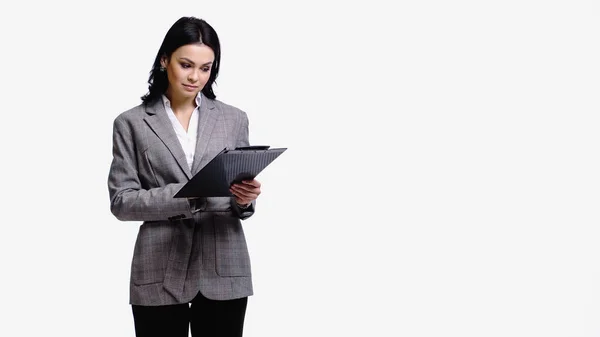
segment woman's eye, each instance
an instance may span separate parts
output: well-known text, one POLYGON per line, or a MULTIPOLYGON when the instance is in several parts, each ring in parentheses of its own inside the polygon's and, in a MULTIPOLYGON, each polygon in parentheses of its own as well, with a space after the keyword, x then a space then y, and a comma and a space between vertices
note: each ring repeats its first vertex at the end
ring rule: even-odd
POLYGON ((188 64, 182 64, 182 67, 184 68, 188 68, 191 66, 188 64))
POLYGON ((204 68, 202 69, 205 73, 206 72, 210 71, 210 68, 204 68))

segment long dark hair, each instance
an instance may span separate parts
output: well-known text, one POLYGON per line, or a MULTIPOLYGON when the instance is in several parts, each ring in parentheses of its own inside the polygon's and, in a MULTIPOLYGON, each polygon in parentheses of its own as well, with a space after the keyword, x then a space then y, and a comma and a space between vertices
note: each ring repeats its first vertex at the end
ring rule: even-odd
POLYGON ((146 104, 159 97, 166 92, 169 83, 166 71, 160 71, 162 57, 166 56, 169 60, 174 51, 180 47, 188 44, 201 43, 209 47, 213 50, 215 58, 211 69, 211 73, 208 81, 202 90, 203 95, 211 99, 217 98, 213 91, 212 86, 218 76, 220 61, 220 45, 217 33, 206 21, 193 17, 182 17, 173 24, 166 34, 158 52, 151 71, 148 82, 149 86, 148 93, 140 98, 146 104))

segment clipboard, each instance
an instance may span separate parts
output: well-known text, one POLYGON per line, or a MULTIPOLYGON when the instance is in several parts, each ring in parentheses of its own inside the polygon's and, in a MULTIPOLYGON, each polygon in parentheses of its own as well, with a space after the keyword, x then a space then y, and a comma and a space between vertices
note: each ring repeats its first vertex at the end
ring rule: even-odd
POLYGON ((248 146, 231 149, 225 148, 212 159, 197 173, 175 194, 174 198, 220 197, 229 196, 233 196, 229 189, 232 184, 239 183, 243 180, 252 180, 288 148, 276 148, 270 149, 270 146, 248 146))

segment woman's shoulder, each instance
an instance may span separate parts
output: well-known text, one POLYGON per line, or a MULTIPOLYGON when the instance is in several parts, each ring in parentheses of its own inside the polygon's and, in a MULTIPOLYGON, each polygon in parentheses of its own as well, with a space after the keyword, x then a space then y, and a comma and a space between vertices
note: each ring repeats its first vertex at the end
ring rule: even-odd
POLYGON ((245 111, 237 107, 232 105, 216 99, 211 99, 212 103, 221 111, 225 114, 229 114, 238 116, 239 117, 247 118, 247 115, 245 111))
POLYGON ((140 104, 123 111, 116 116, 115 121, 130 121, 139 119, 143 119, 147 114, 146 113, 146 106, 144 103, 140 103, 140 104))

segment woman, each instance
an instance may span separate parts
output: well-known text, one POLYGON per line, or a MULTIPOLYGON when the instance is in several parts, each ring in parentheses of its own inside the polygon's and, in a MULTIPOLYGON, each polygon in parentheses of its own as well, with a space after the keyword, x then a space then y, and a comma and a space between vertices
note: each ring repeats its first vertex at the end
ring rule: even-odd
POLYGON ((249 145, 247 116, 245 112, 217 100, 212 88, 220 68, 220 48, 218 36, 212 27, 204 21, 193 17, 183 17, 174 23, 167 33, 157 54, 149 80, 149 91, 142 99, 142 104, 120 114, 114 121, 113 138, 113 157, 108 182, 112 213, 121 221, 142 221, 135 245, 131 268, 130 293, 136 336, 186 336, 191 323, 192 336, 242 336, 247 297, 253 294, 249 256, 241 221, 254 213, 255 201, 261 191, 259 181, 253 180, 231 186, 232 197, 185 199, 172 198, 175 193, 222 149, 249 145))

